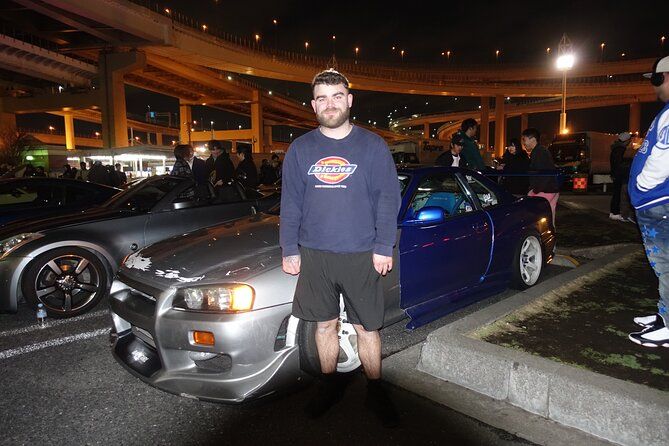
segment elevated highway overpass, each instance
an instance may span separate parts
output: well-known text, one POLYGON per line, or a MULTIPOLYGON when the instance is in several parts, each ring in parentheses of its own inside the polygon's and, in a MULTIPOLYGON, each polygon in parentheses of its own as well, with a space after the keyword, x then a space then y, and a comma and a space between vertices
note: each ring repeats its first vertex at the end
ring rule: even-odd
MULTIPOLYGON (((12 20, 40 38, 44 45, 9 35, 0 35, 0 62, 25 75, 51 81, 58 78, 83 90, 78 99, 35 93, 0 103, 1 116, 33 109, 38 103, 44 111, 67 111, 78 108, 99 109, 103 126, 103 144, 107 147, 127 145, 127 123, 123 85, 127 84, 179 98, 180 104, 180 140, 190 139, 191 105, 203 105, 249 116, 252 124, 246 135, 258 152, 271 145, 271 126, 280 125, 309 128, 316 125, 310 106, 267 91, 257 84, 241 78, 236 73, 282 80, 309 83, 315 73, 331 65, 327 58, 267 49, 251 41, 232 36, 173 11, 145 9, 143 0, 13 0, 12 20), (46 32, 30 24, 40 20, 49 24, 45 28, 68 32, 46 32)), ((552 110, 553 104, 505 106, 504 97, 555 98, 561 95, 561 72, 548 65, 441 66, 380 64, 349 60, 336 61, 337 68, 346 74, 353 89, 408 94, 482 97, 482 106, 478 117, 483 124, 492 120, 503 122, 505 117, 552 110), (494 96, 496 106, 491 110, 489 103, 494 96)), ((648 84, 639 77, 653 62, 650 58, 615 62, 578 64, 569 74, 569 106, 604 106, 621 103, 634 104, 641 100, 650 100, 648 84)), ((496 125, 495 146, 504 147, 504 125, 496 125)), ((407 138, 394 132, 374 129, 388 139, 407 138)), ((487 129, 480 139, 488 145, 487 129)))

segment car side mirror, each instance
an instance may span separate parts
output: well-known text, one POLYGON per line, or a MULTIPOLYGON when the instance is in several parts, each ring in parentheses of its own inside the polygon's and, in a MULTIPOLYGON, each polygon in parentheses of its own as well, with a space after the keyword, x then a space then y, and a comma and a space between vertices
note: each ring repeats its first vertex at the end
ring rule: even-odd
POLYGON ((440 207, 432 206, 428 206, 419 210, 417 214, 412 219, 404 221, 404 225, 409 226, 428 226, 443 223, 445 219, 445 215, 444 210, 440 207))

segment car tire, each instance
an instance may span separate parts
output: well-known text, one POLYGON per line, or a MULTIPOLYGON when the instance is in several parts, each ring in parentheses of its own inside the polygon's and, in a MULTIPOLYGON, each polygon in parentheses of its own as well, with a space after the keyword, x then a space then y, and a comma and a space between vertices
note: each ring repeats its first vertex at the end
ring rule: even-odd
POLYGON ((48 251, 36 257, 27 267, 22 279, 21 284, 24 296, 29 305, 35 309, 39 303, 43 303, 49 317, 61 318, 72 317, 86 312, 97 305, 109 292, 109 280, 111 276, 105 264, 94 252, 78 247, 67 247, 48 251))
POLYGON ((513 261, 512 278, 511 286, 516 289, 523 290, 528 288, 536 284, 542 272, 545 263, 544 259, 543 250, 539 234, 535 232, 529 232, 522 237, 516 248, 513 261))
MULTIPOLYGON (((361 365, 357 350, 357 335, 353 326, 346 320, 346 312, 342 311, 337 323, 338 335, 340 346, 337 367, 337 372, 342 373, 348 373, 353 372, 358 369, 361 365)), ((319 376, 321 373, 321 369, 319 356, 315 338, 317 323, 312 321, 300 320, 297 330, 297 340, 299 348, 300 367, 305 372, 314 376, 319 376)))

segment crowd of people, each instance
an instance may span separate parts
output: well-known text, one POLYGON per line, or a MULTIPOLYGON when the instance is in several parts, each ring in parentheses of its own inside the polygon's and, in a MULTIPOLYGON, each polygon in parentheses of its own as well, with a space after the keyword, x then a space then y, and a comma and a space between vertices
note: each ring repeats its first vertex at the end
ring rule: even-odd
POLYGON ((266 159, 262 160, 260 170, 256 166, 252 152, 248 147, 238 147, 236 153, 238 160, 236 168, 229 155, 233 145, 228 141, 209 140, 208 145, 210 152, 210 157, 204 161, 195 156, 195 152, 191 144, 179 144, 175 146, 174 152, 175 162, 171 170, 170 175, 192 178, 197 184, 202 184, 208 181, 215 187, 217 193, 224 187, 229 185, 234 178, 248 188, 256 188, 260 185, 272 185, 281 178, 282 165, 279 157, 276 153, 271 156, 271 162, 266 159))
POLYGON ((128 178, 120 163, 116 163, 114 166, 108 165, 103 165, 101 161, 98 160, 90 162, 90 166, 85 162, 80 162, 79 170, 68 163, 64 164, 61 171, 48 173, 43 166, 35 166, 30 163, 20 166, 15 166, 7 164, 0 165, 0 176, 10 173, 14 176, 29 177, 54 177, 92 182, 115 187, 122 187, 128 182, 128 178))

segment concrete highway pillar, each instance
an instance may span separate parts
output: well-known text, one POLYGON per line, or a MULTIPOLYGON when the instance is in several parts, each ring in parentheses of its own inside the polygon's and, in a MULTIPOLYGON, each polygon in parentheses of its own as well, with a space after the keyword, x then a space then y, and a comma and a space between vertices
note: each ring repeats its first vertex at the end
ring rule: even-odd
POLYGON ((192 124, 192 110, 190 105, 185 105, 179 104, 179 124, 180 126, 179 143, 186 144, 190 143, 190 135, 192 124))
POLYGON ((16 116, 14 113, 10 113, 0 112, 0 131, 3 131, 8 128, 15 130, 17 126, 16 123, 16 116))
POLYGON ((66 150, 75 150, 75 141, 74 122, 73 113, 64 113, 63 118, 64 116, 65 140, 66 150))
POLYGON ((526 113, 522 113, 520 116, 520 125, 521 133, 530 126, 529 125, 529 115, 526 113))
POLYGON ((483 144, 486 149, 486 151, 489 146, 489 128, 490 98, 486 96, 487 97, 481 97, 481 110, 479 130, 480 139, 480 143, 483 144))
POLYGON ((264 129, 264 134, 263 136, 266 144, 270 147, 273 145, 272 127, 265 124, 264 129))
POLYGON ((135 51, 117 53, 100 53, 99 60, 100 85, 102 92, 102 101, 101 105, 103 148, 124 147, 129 146, 126 108, 124 75, 146 65, 146 56, 142 53, 135 51))
POLYGON ((160 146, 163 145, 163 137, 162 133, 155 132, 156 140, 156 145, 160 146))
POLYGON ((423 136, 425 139, 429 139, 431 137, 430 132, 430 125, 429 123, 425 123, 424 126, 423 136))
POLYGON ((641 132, 640 126, 641 120, 641 104, 638 102, 634 102, 630 104, 629 117, 629 131, 632 133, 641 132))
POLYGON ((263 122, 261 98, 261 92, 258 90, 253 90, 251 108, 251 123, 253 138, 252 140, 253 146, 252 152, 259 153, 263 151, 263 122))
POLYGON ((505 98, 502 94, 495 97, 495 156, 503 156, 506 143, 506 131, 505 108, 505 98))

